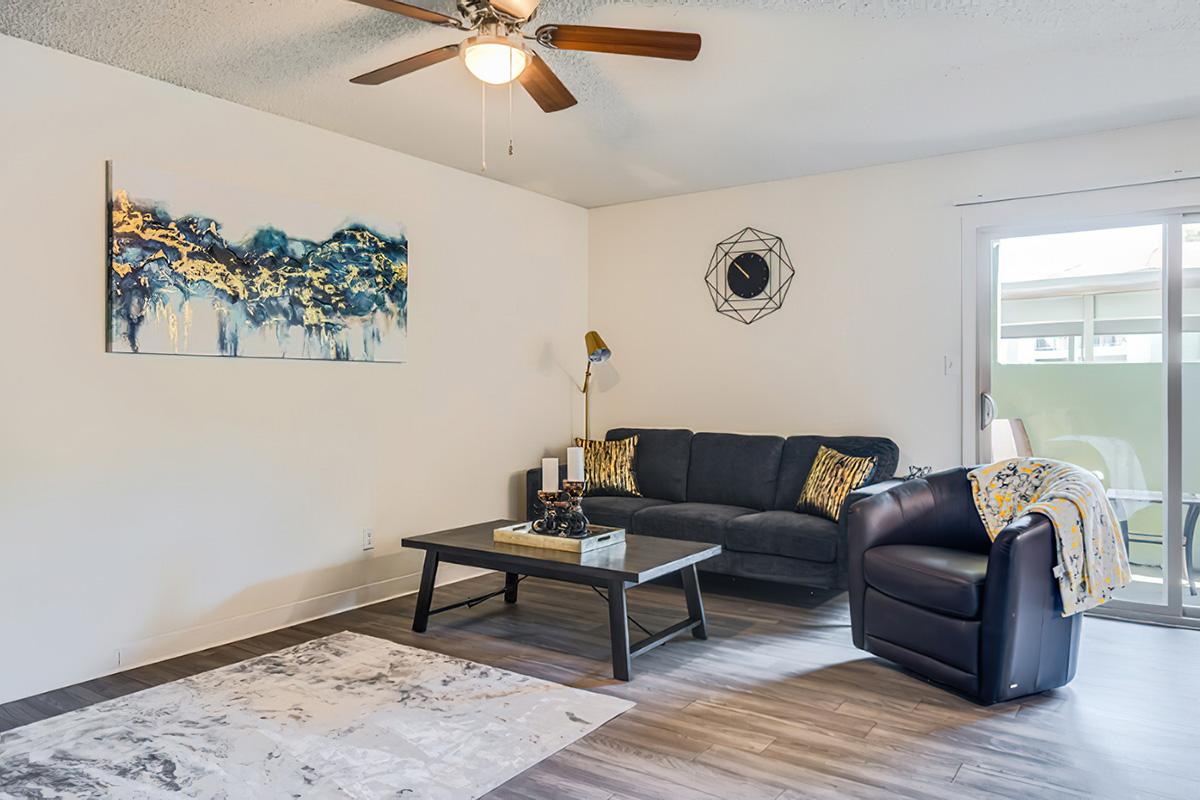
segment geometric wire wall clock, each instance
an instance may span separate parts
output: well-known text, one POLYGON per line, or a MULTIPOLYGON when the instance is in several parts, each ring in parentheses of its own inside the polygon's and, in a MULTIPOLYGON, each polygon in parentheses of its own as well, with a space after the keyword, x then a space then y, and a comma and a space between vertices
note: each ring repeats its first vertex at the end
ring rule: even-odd
POLYGON ((716 311, 746 324, 750 324, 780 309, 790 287, 795 273, 782 238, 748 227, 717 244, 705 279, 716 311))

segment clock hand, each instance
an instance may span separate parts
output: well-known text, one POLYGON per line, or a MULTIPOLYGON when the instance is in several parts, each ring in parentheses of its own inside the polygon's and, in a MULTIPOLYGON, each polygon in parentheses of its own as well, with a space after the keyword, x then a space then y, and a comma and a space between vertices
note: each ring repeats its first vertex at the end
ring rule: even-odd
POLYGON ((737 268, 743 275, 746 279, 750 279, 751 275, 750 277, 749 273, 739 264, 734 263, 737 268))

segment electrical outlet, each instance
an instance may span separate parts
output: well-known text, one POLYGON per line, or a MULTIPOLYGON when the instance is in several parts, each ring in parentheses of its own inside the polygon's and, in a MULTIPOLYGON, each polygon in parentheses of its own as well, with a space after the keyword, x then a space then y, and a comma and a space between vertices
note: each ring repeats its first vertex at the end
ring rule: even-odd
POLYGON ((362 531, 362 551, 368 551, 373 550, 375 546, 374 541, 374 534, 372 528, 364 528, 362 531))
POLYGON ((121 650, 118 649, 114 651, 115 657, 115 666, 119 668, 122 666, 122 655, 121 650))

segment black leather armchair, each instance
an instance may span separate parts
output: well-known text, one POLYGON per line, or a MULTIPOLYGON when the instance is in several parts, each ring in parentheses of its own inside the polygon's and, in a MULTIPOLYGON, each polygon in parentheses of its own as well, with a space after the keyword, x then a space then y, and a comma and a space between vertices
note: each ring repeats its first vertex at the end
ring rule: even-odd
POLYGON ((1048 519, 1038 513, 1016 520, 991 543, 975 509, 966 468, 956 468, 900 484, 848 508, 849 588, 853 640, 856 647, 898 663, 932 680, 958 690, 981 704, 990 704, 1059 687, 1071 681, 1076 671, 1082 614, 1064 618, 1058 587, 1052 571, 1056 564, 1054 531, 1048 519))

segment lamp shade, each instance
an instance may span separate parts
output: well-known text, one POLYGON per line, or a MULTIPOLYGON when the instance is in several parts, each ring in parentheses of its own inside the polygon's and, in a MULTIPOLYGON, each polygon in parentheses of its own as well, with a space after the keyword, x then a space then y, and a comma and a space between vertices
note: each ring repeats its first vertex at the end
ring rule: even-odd
POLYGON ((602 338, 596 331, 590 331, 585 334, 585 343, 589 361, 596 363, 600 363, 608 360, 611 355, 611 351, 602 338))

